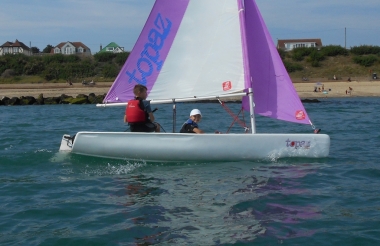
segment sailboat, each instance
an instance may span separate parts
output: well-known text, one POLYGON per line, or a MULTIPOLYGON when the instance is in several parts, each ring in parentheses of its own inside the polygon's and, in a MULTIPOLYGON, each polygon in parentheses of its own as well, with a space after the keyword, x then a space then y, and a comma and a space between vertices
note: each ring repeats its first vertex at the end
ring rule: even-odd
POLYGON ((301 101, 284 66, 255 1, 251 0, 157 0, 129 57, 114 82, 100 107, 125 106, 129 100, 134 99, 133 88, 137 83, 148 87, 148 100, 153 104, 187 102, 236 96, 240 96, 244 110, 248 111, 250 116, 249 134, 213 134, 151 133, 119 132, 78 132, 75 136, 63 135, 60 150, 82 155, 122 159, 132 159, 152 161, 239 161, 272 158, 295 157, 322 158, 329 155, 330 139, 328 135, 311 133, 299 134, 283 133, 285 134, 256 133, 255 114, 296 123, 313 125, 301 101))

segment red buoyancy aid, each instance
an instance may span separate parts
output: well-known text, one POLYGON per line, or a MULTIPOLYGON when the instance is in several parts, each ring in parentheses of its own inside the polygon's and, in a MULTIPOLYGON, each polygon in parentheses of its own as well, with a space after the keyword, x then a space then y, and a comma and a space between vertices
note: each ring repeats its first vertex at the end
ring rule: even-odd
POLYGON ((146 122, 147 118, 146 119, 146 114, 144 110, 140 108, 140 100, 134 99, 135 100, 130 100, 127 105, 125 115, 126 113, 128 123, 139 123, 146 122))

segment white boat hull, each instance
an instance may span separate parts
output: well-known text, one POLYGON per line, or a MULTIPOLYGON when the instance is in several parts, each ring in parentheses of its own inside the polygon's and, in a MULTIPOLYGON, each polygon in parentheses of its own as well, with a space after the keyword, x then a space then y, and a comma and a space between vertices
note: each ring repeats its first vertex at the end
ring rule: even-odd
POLYGON ((69 140, 63 138, 61 144, 60 151, 69 151, 81 155, 120 159, 127 159, 153 161, 237 161, 291 157, 322 158, 329 156, 330 140, 329 135, 321 134, 192 134, 170 133, 142 133, 120 132, 78 132, 73 143, 69 140))

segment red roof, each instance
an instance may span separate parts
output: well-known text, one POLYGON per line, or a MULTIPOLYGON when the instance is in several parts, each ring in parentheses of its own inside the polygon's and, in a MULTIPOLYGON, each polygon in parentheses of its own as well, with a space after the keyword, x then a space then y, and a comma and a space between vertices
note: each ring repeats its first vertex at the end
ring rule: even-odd
POLYGON ((25 50, 29 50, 29 47, 25 45, 25 44, 21 42, 16 39, 17 40, 13 43, 8 41, 1 46, 2 47, 21 47, 25 50))

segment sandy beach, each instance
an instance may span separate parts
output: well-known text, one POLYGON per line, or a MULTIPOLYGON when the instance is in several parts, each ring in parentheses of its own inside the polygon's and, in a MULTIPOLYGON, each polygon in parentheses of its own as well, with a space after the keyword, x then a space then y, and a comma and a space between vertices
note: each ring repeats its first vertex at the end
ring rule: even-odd
POLYGON ((32 96, 36 98, 41 94, 43 94, 44 98, 49 97, 57 97, 63 94, 75 97, 79 94, 83 94, 87 95, 93 93, 96 95, 101 95, 107 93, 113 82, 97 82, 94 86, 87 85, 83 85, 80 83, 75 83, 71 86, 67 84, 63 83, 56 83, 22 84, 0 84, 0 98, 5 96, 11 98, 11 97, 32 96))
MULTIPOLYGON (((0 84, 0 98, 7 97, 14 97, 29 96, 38 97, 38 95, 42 93, 44 97, 55 97, 64 94, 75 97, 79 94, 88 94, 93 93, 96 95, 100 95, 108 92, 108 91, 113 82, 98 82, 93 86, 85 86, 79 83, 75 83, 71 86, 67 84, 60 83, 28 84, 0 84)), ((326 82, 320 82, 321 84, 316 87, 320 88, 324 87, 325 92, 314 92, 315 82, 303 82, 293 83, 301 99, 325 98, 348 97, 380 97, 380 81, 353 81, 349 82, 345 81, 334 82, 328 81, 326 82), (345 91, 349 92, 349 87, 352 88, 351 94, 345 91)))

